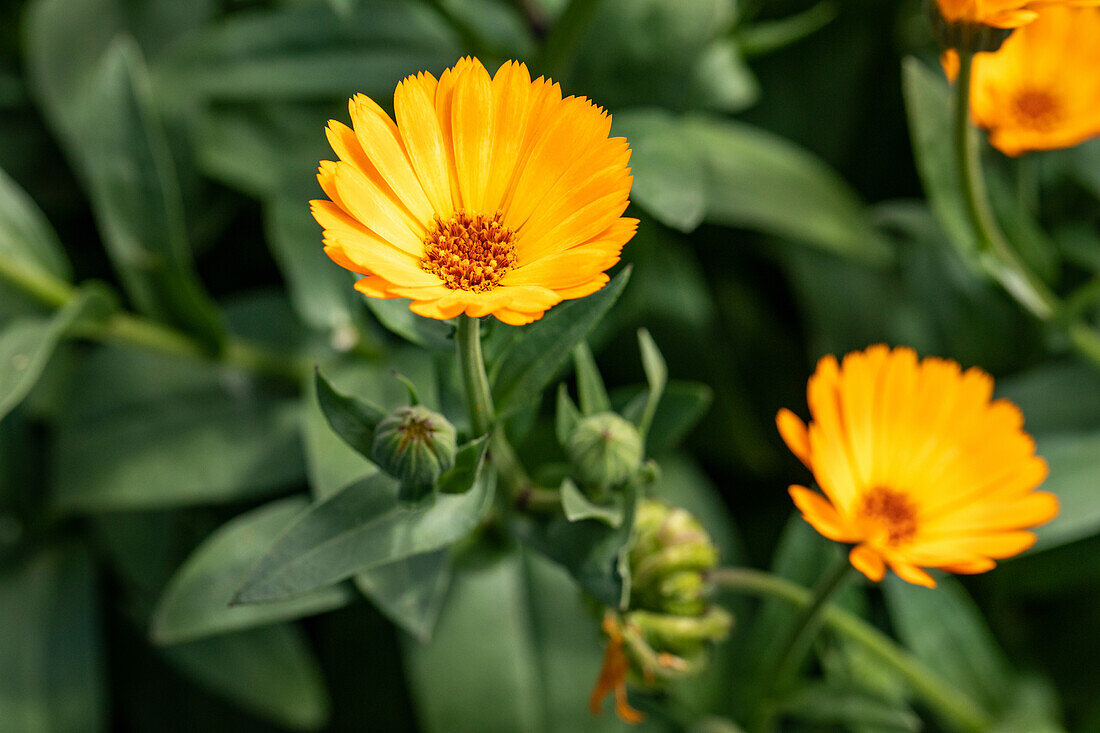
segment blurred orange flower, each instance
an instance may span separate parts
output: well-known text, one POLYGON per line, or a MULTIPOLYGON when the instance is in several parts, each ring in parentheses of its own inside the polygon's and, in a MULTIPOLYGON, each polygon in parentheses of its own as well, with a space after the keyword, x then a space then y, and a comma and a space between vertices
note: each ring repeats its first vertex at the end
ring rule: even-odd
POLYGON ((1058 7, 1083 7, 1100 5, 1100 0, 936 0, 940 15, 949 23, 974 23, 1004 29, 1018 28, 1033 22, 1042 13, 1051 8, 1058 7))
POLYGON ((1048 475, 1045 461, 1034 454, 1034 442, 1022 428, 1024 418, 1018 408, 1006 400, 991 400, 994 380, 976 367, 963 371, 956 362, 937 358, 918 359, 913 349, 877 346, 845 356, 841 365, 832 355, 821 359, 808 384, 808 399, 812 420, 808 426, 787 409, 777 415, 778 430, 794 454, 809 467, 825 496, 801 486, 790 486, 790 493, 805 519, 826 538, 856 545, 849 554, 851 563, 873 581, 882 580, 887 565, 908 582, 934 588, 934 580, 923 568, 937 568, 956 573, 979 573, 993 569, 996 560, 1016 555, 1034 544, 1035 534, 1024 530, 1050 520, 1059 510, 1054 494, 1033 491, 1048 475))
MULTIPOLYGON (((1052 8, 1045 10, 1038 20, 1012 34, 996 53, 976 54, 972 71, 971 118, 976 125, 989 131, 989 142, 1007 155, 1014 156, 1030 151, 1071 147, 1100 134, 1100 9, 1052 8)), ((957 53, 950 51, 944 57, 944 65, 950 79, 957 75, 959 66, 957 53)))
POLYGON ((477 59, 464 58, 437 79, 426 72, 400 82, 394 94, 395 121, 371 99, 358 94, 348 103, 353 129, 331 120, 326 133, 339 161, 320 163, 319 181, 329 200, 311 201, 314 218, 324 227, 325 251, 337 264, 365 276, 355 287, 370 298, 411 298, 410 310, 428 318, 447 319, 464 313, 475 318, 491 314, 509 324, 531 323, 559 301, 590 295, 609 281, 605 271, 619 261, 622 246, 634 235, 638 220, 621 217, 627 206, 632 180, 628 166, 630 151, 625 138, 609 138, 611 116, 584 98, 562 97, 559 85, 541 77, 533 82, 525 65, 507 61, 492 78, 477 59))

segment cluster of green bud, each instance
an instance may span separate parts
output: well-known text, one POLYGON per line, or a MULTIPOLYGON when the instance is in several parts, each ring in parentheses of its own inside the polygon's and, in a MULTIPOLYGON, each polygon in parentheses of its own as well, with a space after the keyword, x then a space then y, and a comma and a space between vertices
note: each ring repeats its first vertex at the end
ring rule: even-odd
POLYGON ((382 470, 400 480, 402 499, 413 501, 422 498, 431 492, 440 476, 454 465, 457 448, 456 430, 445 417, 420 405, 396 408, 376 425, 372 447, 372 458, 382 470))
POLYGON ((635 540, 629 555, 632 583, 630 608, 620 616, 623 647, 643 682, 651 685, 702 671, 706 667, 710 645, 726 638, 732 625, 732 617, 725 609, 709 603, 706 573, 718 564, 720 554, 709 535, 696 518, 686 511, 654 500, 642 500, 638 506, 635 519, 635 540))
POLYGON ((602 412, 579 419, 567 439, 565 447, 579 479, 587 486, 601 493, 626 482, 638 473, 643 464, 644 448, 642 439, 634 425, 617 414, 610 412, 602 412))
POLYGON ((933 32, 940 46, 945 49, 955 49, 961 52, 969 53, 996 52, 1011 34, 1013 29, 997 28, 973 21, 961 20, 948 20, 943 15, 936 0, 926 0, 926 9, 933 32))

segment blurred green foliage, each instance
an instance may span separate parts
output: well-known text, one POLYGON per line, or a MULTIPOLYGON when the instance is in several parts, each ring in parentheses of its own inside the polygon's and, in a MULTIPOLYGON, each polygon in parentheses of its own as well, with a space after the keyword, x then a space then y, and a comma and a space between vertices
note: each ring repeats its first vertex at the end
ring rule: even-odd
MULTIPOLYGON (((699 514, 722 550, 724 563, 756 565, 809 585, 836 549, 791 515, 785 485, 800 473, 772 427, 778 406, 798 407, 815 358, 885 341, 987 368, 1024 411, 1064 508, 1030 553, 983 577, 948 583, 935 594, 896 582, 848 591, 842 604, 876 622, 1004 723, 999 731, 1100 730, 1097 606, 1100 593, 1100 371, 1075 357, 1060 324, 1040 324, 974 267, 949 165, 946 94, 919 2, 744 0, 32 0, 0 6, 0 268, 40 287, 17 289, 0 276, 0 732, 315 730, 606 731, 624 727, 584 707, 601 655, 597 621, 563 568, 493 532, 447 550, 481 515, 462 513, 486 486, 419 512, 446 511, 454 536, 389 537, 384 523, 351 526, 319 578, 310 562, 272 566, 273 584, 309 593, 264 605, 228 605, 269 547, 310 541, 281 531, 315 498, 309 517, 326 531, 395 487, 325 425, 309 367, 320 363, 335 389, 390 408, 407 400, 394 369, 415 382, 425 403, 464 421, 447 326, 414 317, 397 302, 364 302, 323 254, 308 207, 318 160, 329 157, 322 126, 358 91, 388 106, 395 84, 408 73, 439 71, 472 52, 489 66, 516 57, 609 109, 633 148, 633 209, 643 225, 623 254, 633 271, 588 300, 552 309, 520 349, 516 329, 493 323, 486 341, 497 400, 524 456, 562 462, 543 388, 568 375, 570 346, 587 333, 614 407, 637 406, 645 376, 634 343, 636 328, 648 327, 671 376, 647 442, 664 469, 656 493, 699 514), (170 328, 135 335, 149 320, 170 328), (388 540, 412 543, 395 557, 388 540)), ((1100 267, 1100 142, 1015 163, 990 158, 995 205, 1030 266, 1086 316, 1097 314, 1100 267)), ((792 730, 934 730, 940 724, 853 645, 826 634, 815 648, 821 679, 782 703, 792 730)), ((778 603, 728 598, 739 624, 704 679, 674 690, 670 701, 639 700, 652 716, 642 730, 719 730, 751 709, 754 673, 793 612, 778 603)), ((579 357, 580 390, 599 399, 579 357)))

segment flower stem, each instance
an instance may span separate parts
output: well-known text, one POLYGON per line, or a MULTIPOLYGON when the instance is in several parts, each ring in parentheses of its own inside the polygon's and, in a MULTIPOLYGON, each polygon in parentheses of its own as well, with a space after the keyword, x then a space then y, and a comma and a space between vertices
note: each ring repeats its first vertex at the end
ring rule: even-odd
POLYGON ((955 153, 966 210, 978 240, 979 251, 988 257, 984 263, 988 271, 1023 305, 1041 320, 1051 320, 1060 308, 1059 300, 1040 279, 1029 270, 1012 248, 999 228, 991 208, 984 180, 977 140, 969 121, 969 106, 974 56, 972 52, 960 51, 960 68, 955 87, 955 153))
MULTIPOLYGON (((86 326, 77 331, 75 335, 97 341, 131 346, 193 360, 223 364, 259 375, 275 378, 296 385, 308 370, 305 365, 286 355, 269 351, 260 346, 232 336, 228 337, 220 353, 214 353, 199 341, 172 327, 126 312, 117 312, 107 317, 102 323, 86 326)), ((37 268, 29 267, 11 258, 0 255, 0 281, 6 282, 47 307, 55 310, 64 306, 75 295, 76 287, 37 268)))
MULTIPOLYGON (((975 732, 989 729, 991 722, 981 708, 964 694, 941 678, 882 632, 854 614, 826 604, 820 614, 824 625, 863 647, 900 678, 930 707, 939 713, 958 730, 975 732)), ((710 573, 709 578, 715 584, 731 591, 761 597, 777 598, 804 609, 812 606, 815 596, 810 590, 784 579, 765 572, 743 568, 720 568, 710 573)))
POLYGON ((472 432, 476 435, 483 435, 489 431, 495 420, 494 409, 482 352, 480 334, 480 320, 466 315, 459 315, 456 338, 472 432))

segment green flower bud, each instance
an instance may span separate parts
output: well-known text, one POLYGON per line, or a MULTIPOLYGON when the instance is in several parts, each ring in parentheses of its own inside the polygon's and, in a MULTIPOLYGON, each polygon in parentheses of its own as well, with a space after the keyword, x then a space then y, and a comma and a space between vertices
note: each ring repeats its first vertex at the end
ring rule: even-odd
POLYGON ((703 527, 691 514, 682 509, 669 507, 661 502, 647 500, 639 503, 635 523, 635 541, 629 556, 632 578, 632 592, 637 606, 651 610, 680 615, 699 615, 706 609, 704 573, 718 564, 718 551, 703 527))
POLYGON ((576 424, 567 441, 566 449, 581 479, 584 483, 600 489, 607 489, 623 483, 634 475, 641 468, 644 451, 641 438, 636 429, 631 423, 614 413, 604 412, 583 418, 576 424))
POLYGON ((377 425, 372 446, 372 458, 385 471, 401 481, 401 498, 408 500, 416 500, 430 493, 440 475, 454 465, 457 446, 455 429, 443 416, 420 405, 415 405, 395 409, 377 425))

